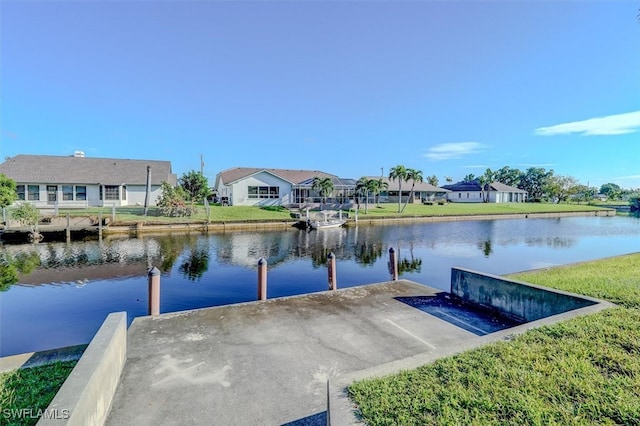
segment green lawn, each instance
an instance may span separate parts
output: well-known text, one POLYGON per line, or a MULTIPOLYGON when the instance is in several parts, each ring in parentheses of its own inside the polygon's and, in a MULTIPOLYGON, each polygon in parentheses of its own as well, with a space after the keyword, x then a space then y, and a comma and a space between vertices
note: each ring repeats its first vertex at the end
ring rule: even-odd
POLYGON ((527 203, 449 203, 445 205, 434 205, 408 204, 404 212, 400 214, 397 213, 398 209, 397 204, 382 204, 378 207, 374 205, 369 205, 367 214, 364 213, 365 208, 364 204, 360 204, 359 217, 390 217, 413 216, 454 216, 494 214, 525 214, 536 213, 590 211, 605 210, 601 207, 587 205, 569 204, 527 203))
MULTIPOLYGON (((397 214, 397 204, 369 205, 365 215, 365 204, 361 204, 358 214, 359 218, 389 218, 400 217, 478 215, 491 214, 522 214, 556 212, 592 211, 604 209, 596 206, 569 204, 523 203, 484 204, 480 203, 450 203, 446 205, 431 205, 409 204, 403 213, 397 214)), ((172 218, 160 215, 159 209, 154 207, 149 208, 147 217, 143 216, 144 210, 140 207, 124 207, 116 209, 116 223, 155 222, 171 222, 176 223, 209 221, 214 222, 249 221, 275 221, 292 220, 290 212, 284 208, 276 207, 230 206, 211 206, 208 218, 204 206, 197 206, 195 215, 188 217, 180 217, 172 218)), ((67 212, 74 216, 96 216, 100 213, 105 217, 112 217, 112 208, 90 208, 84 209, 59 210, 58 215, 65 216, 67 212)), ((355 212, 351 210, 351 218, 355 212)))
MULTIPOLYGON (((42 366, 15 370, 10 372, 0 373, 0 425, 33 425, 37 423, 37 416, 38 410, 45 410, 78 361, 65 361, 42 366)), ((65 413, 59 413, 60 417, 65 413)))
POLYGON ((620 306, 599 313, 532 330, 509 341, 496 343, 386 378, 356 382, 349 387, 350 396, 359 406, 364 419, 368 425, 492 425, 507 424, 530 425, 578 425, 609 424, 640 425, 640 268, 640 253, 631 255, 539 271, 516 274, 510 277, 538 284, 610 300, 620 306))

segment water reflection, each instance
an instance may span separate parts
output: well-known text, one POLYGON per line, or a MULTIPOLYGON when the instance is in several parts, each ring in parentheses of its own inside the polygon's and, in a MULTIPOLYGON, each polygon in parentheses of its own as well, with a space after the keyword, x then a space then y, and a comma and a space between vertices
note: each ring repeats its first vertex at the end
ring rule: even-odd
POLYGON ((183 275, 186 278, 192 281, 200 280, 204 274, 209 268, 209 238, 200 238, 188 245, 186 258, 180 265, 179 270, 183 275))
POLYGON ((23 252, 17 253, 14 257, 5 251, 0 251, 0 291, 5 291, 9 289, 9 287, 19 281, 19 274, 26 275, 32 272, 42 263, 37 252, 23 252))
POLYGON ((257 260, 263 256, 269 264, 269 298, 327 290, 326 262, 331 251, 336 257, 339 288, 389 280, 388 251, 391 246, 396 250, 400 277, 448 291, 451 267, 458 266, 494 274, 500 274, 640 251, 640 219, 628 217, 471 221, 440 223, 390 224, 308 232, 294 229, 284 231, 240 232, 107 238, 101 241, 0 246, 0 287, 5 290, 0 295, 0 355, 67 345, 85 343, 110 311, 128 311, 130 322, 135 316, 146 315, 146 274, 150 264, 162 270, 162 312, 166 312, 254 300, 256 296, 257 260))

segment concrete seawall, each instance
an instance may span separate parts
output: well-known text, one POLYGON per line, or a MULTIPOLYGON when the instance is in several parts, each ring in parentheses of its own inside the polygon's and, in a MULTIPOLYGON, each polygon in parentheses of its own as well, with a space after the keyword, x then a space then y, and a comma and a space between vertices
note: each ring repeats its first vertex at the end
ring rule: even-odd
MULTIPOLYGON (((228 222, 169 224, 158 224, 142 222, 132 225, 111 225, 103 229, 103 235, 113 234, 176 232, 222 232, 238 230, 267 230, 290 229, 298 224, 299 220, 283 221, 228 222)), ((542 213, 468 215, 462 216, 425 216, 372 218, 359 216, 357 224, 362 225, 373 225, 407 223, 450 222, 459 221, 509 219, 546 218, 598 216, 603 217, 615 216, 615 210, 599 210, 597 211, 542 213)), ((355 221, 351 218, 346 226, 355 226, 355 221)))
POLYGON ((601 301, 583 296, 579 296, 558 290, 546 288, 489 274, 481 273, 461 268, 452 268, 451 277, 451 293, 467 302, 472 303, 522 322, 528 322, 596 304, 601 301))
POLYGON ((42 426, 65 425, 91 426, 103 425, 109 410, 125 364, 127 351, 127 320, 125 311, 109 314, 67 379, 62 386, 48 407, 49 418, 43 418, 36 424, 42 426))

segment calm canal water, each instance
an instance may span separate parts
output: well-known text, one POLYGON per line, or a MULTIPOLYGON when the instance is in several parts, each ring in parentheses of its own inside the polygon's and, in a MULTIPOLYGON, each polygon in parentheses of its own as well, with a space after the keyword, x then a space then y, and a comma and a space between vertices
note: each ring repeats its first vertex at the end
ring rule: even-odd
POLYGON ((28 258, 40 265, 0 294, 0 356, 88 343, 109 312, 126 311, 130 321, 147 313, 147 267, 152 264, 161 270, 161 313, 256 300, 257 291, 257 261, 261 256, 268 260, 268 298, 327 290, 326 256, 333 251, 337 258, 338 288, 388 281, 388 248, 393 247, 399 254, 401 277, 448 291, 451 266, 458 266, 495 274, 502 274, 640 251, 640 218, 629 216, 611 217, 577 217, 553 219, 497 220, 363 226, 308 232, 299 230, 151 236, 106 239, 102 241, 0 246, 12 258, 28 258))

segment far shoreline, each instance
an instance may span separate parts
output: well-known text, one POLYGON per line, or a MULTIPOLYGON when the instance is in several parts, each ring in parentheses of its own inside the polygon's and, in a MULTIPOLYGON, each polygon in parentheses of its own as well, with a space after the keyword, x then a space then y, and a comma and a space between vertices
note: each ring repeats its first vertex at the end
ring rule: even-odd
MULTIPOLYGON (((136 233, 171 232, 217 232, 263 230, 284 230, 294 228, 303 221, 295 219, 287 221, 274 220, 246 221, 230 221, 203 223, 173 223, 139 222, 131 224, 117 224, 104 227, 103 235, 112 235, 136 233)), ((359 225, 379 225, 405 223, 428 223, 465 221, 476 220, 544 218, 579 217, 595 216, 600 217, 611 217, 616 215, 616 211, 612 209, 566 212, 483 214, 428 216, 386 216, 373 218, 359 215, 357 222, 353 217, 349 219, 344 227, 351 227, 359 225)))

